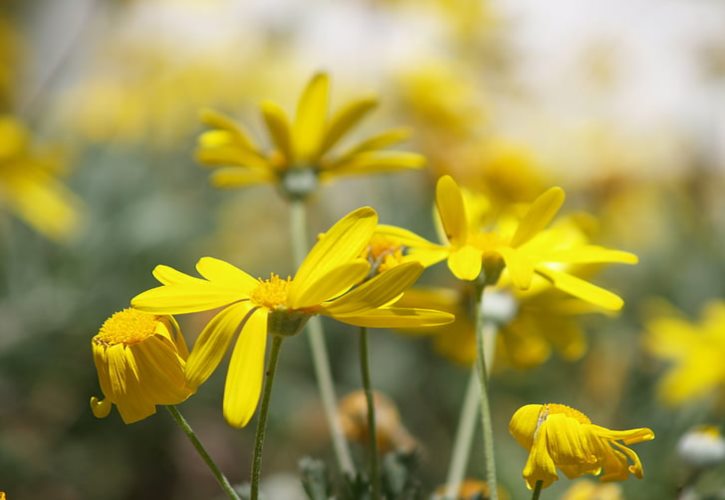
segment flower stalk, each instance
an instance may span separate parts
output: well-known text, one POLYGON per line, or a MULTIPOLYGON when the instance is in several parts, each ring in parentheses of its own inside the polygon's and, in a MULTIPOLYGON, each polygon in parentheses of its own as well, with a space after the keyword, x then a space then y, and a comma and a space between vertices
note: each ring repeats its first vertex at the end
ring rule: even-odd
MULTIPOLYGON (((354 477, 355 471, 349 447, 337 414, 337 400, 332 379, 328 354, 324 340, 322 324, 319 317, 314 316, 307 322, 307 335, 312 355, 313 363, 323 408, 329 427, 334 450, 339 467, 346 474, 354 477)), ((293 257, 296 267, 301 263, 307 253, 307 236, 306 209, 304 200, 298 199, 289 199, 290 213, 290 226, 293 257)))
POLYGON ((497 500, 497 485, 494 452, 492 423, 488 387, 488 372, 486 367, 488 362, 486 350, 486 340, 484 336, 485 319, 483 309, 484 286, 477 286, 474 302, 476 318, 475 328, 477 351, 476 370, 478 374, 480 385, 480 401, 485 463, 485 477, 489 487, 489 500, 497 500))
POLYGON ((539 499, 543 485, 543 481, 540 480, 536 482, 532 495, 532 500, 539 500, 539 499))
POLYGON ((221 471, 206 450, 184 417, 174 405, 168 405, 166 408, 176 423, 188 438, 196 450, 199 455, 206 464, 212 473, 222 489, 226 493, 227 497, 233 500, 240 500, 240 498, 226 477, 221 471))
POLYGON ((279 354, 284 337, 278 335, 274 335, 269 359, 260 410, 255 437, 255 443, 252 467, 251 491, 250 496, 251 500, 257 500, 259 495, 259 486, 261 471, 261 464, 263 448, 272 389, 278 361, 279 354))
POLYGON ((367 327, 360 327, 359 352, 362 381, 367 405, 367 416, 369 443, 369 468, 370 480, 372 487, 372 500, 380 500, 381 497, 378 458, 375 406, 370 378, 368 348, 367 335, 367 327))

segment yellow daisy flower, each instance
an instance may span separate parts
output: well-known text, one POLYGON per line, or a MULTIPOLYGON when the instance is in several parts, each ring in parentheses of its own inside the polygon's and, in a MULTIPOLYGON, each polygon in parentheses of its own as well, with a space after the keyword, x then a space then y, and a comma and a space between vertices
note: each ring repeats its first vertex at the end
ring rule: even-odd
POLYGON ((328 118, 329 96, 329 77, 324 73, 317 73, 311 79, 300 98, 294 122, 290 120, 284 110, 274 102, 266 101, 261 105, 261 110, 272 145, 272 150, 264 151, 254 143, 244 127, 222 114, 209 110, 202 111, 202 121, 213 129, 200 135, 196 156, 199 163, 217 168, 212 176, 212 183, 218 187, 237 187, 262 183, 277 183, 287 195, 294 198, 303 198, 316 187, 318 180, 324 181, 337 176, 372 173, 421 168, 425 158, 415 153, 384 150, 408 138, 408 131, 404 129, 389 130, 368 138, 336 154, 331 153, 338 142, 372 110, 378 105, 374 97, 362 98, 349 103, 328 118))
POLYGON ((282 279, 274 274, 267 280, 254 278, 229 263, 209 257, 202 258, 195 266, 204 279, 190 276, 166 266, 156 266, 154 276, 164 285, 138 295, 132 301, 133 307, 150 312, 168 314, 182 314, 224 308, 209 323, 199 336, 187 363, 186 374, 189 384, 195 387, 204 382, 218 365, 235 335, 239 333, 233 352, 226 381, 223 412, 230 425, 240 427, 246 425, 256 409, 262 384, 267 334, 290 335, 297 333, 312 315, 325 315, 347 324, 368 327, 395 327, 432 326, 451 322, 454 318, 447 313, 421 309, 402 308, 391 305, 419 277, 423 269, 417 262, 400 265, 353 288, 368 276, 371 266, 359 256, 370 240, 377 221, 377 214, 372 208, 364 207, 350 213, 335 224, 310 251, 293 278, 282 279))
POLYGON ((105 321, 97 335, 92 338, 91 345, 100 385, 105 399, 91 398, 91 409, 96 417, 105 418, 110 412, 112 404, 116 405, 124 423, 129 424, 143 419, 155 413, 157 405, 172 405, 184 401, 193 391, 185 382, 184 369, 188 351, 179 327, 172 317, 153 315, 133 309, 126 309, 113 315, 105 321))
POLYGON ((564 201, 564 191, 557 187, 551 188, 537 198, 520 218, 502 217, 494 230, 482 229, 478 223, 483 207, 479 204, 474 205, 450 176, 443 176, 438 181, 436 193, 436 205, 444 234, 445 245, 436 245, 426 241, 424 246, 417 246, 419 241, 410 239, 408 233, 391 226, 384 227, 383 232, 408 244, 421 259, 440 260, 446 258, 449 269, 460 280, 474 281, 483 277, 490 286, 497 283, 501 272, 505 270, 512 284, 521 291, 529 289, 535 276, 542 278, 558 289, 583 300, 609 310, 619 310, 623 304, 622 299, 613 293, 575 276, 568 271, 569 266, 587 264, 618 263, 635 264, 639 259, 630 253, 588 244, 556 228, 546 229, 564 201))
POLYGON ((519 408, 514 414, 509 424, 509 430, 518 443, 530 452, 527 462, 523 470, 523 476, 529 488, 533 489, 539 480, 543 483, 542 487, 546 488, 558 479, 557 467, 570 479, 586 474, 599 475, 601 481, 626 480, 630 473, 639 478, 643 477, 642 463, 636 453, 626 446, 654 439, 654 434, 648 427, 622 431, 611 430, 592 424, 589 418, 577 410, 561 404, 530 404, 519 408))
POLYGON ((647 323, 648 332, 644 339, 645 348, 654 356, 671 361, 674 366, 659 384, 659 395, 664 402, 671 405, 680 405, 690 400, 702 397, 714 392, 725 394, 725 366, 722 362, 725 357, 725 300, 714 300, 704 307, 700 324, 693 324, 671 308, 663 308, 659 315, 647 323))
POLYGON ((0 116, 0 204, 5 206, 43 235, 57 241, 67 239, 78 228, 79 220, 78 208, 80 204, 72 193, 56 179, 60 163, 54 155, 33 150, 29 131, 12 116, 0 116))

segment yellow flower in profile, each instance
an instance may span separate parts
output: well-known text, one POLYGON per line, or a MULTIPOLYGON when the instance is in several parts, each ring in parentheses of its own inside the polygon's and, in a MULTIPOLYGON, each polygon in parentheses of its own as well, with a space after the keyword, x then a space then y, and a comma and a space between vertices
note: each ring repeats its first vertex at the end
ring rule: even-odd
POLYGON ((199 336, 187 363, 186 374, 189 384, 195 387, 204 382, 218 365, 235 335, 239 334, 232 355, 226 380, 223 409, 224 416, 230 425, 240 427, 246 425, 256 409, 262 385, 267 334, 290 335, 297 333, 311 315, 323 315, 351 325, 370 327, 417 327, 450 323, 454 318, 446 313, 422 309, 402 308, 391 305, 422 273, 423 267, 414 262, 400 265, 353 288, 368 276, 371 267, 367 261, 359 257, 370 239, 377 223, 377 214, 372 208, 364 207, 349 213, 321 237, 305 258, 294 277, 285 279, 273 274, 268 280, 256 279, 231 264, 209 257, 200 259, 196 267, 203 279, 190 276, 166 266, 157 266, 153 274, 163 285, 140 294, 132 300, 132 305, 141 310, 161 314, 181 314, 223 308, 209 323, 199 336))
MULTIPOLYGON (((503 217, 494 230, 478 227, 480 206, 469 204, 469 199, 450 176, 443 176, 438 181, 436 193, 436 205, 444 234, 445 244, 438 247, 427 241, 428 247, 415 249, 420 258, 440 259, 447 258, 448 267, 455 276, 462 280, 473 281, 483 277, 488 285, 497 283, 501 272, 505 270, 512 284, 518 289, 525 290, 529 289, 535 276, 542 278, 558 289, 571 295, 609 310, 619 310, 623 304, 622 299, 615 294, 575 276, 567 270, 569 266, 588 264, 619 263, 634 264, 638 261, 637 257, 630 253, 588 244, 578 239, 572 239, 567 232, 547 227, 556 215, 564 200, 564 193, 561 188, 553 187, 538 197, 520 218, 503 217)), ((386 231, 405 239, 397 228, 388 227, 386 231)), ((417 243, 410 240, 410 244, 413 248, 417 243)))
POLYGON ((621 431, 611 430, 591 423, 590 419, 578 411, 563 404, 527 404, 515 412, 509 424, 509 430, 518 443, 530 453, 523 471, 523 476, 529 489, 533 489, 539 480, 543 483, 542 487, 546 488, 558 479, 557 468, 571 479, 587 474, 600 475, 599 479, 603 481, 626 480, 631 473, 638 478, 643 478, 642 464, 636 453, 627 446, 654 439, 654 434, 648 427, 621 431))
POLYGON ((614 483, 608 483, 604 484, 598 483, 588 480, 578 480, 573 483, 562 496, 562 500, 624 500, 621 485, 614 483))
POLYGON ((105 399, 91 398, 91 409, 96 417, 105 418, 111 412, 111 406, 115 404, 125 424, 129 424, 143 419, 155 413, 157 405, 172 405, 184 401, 193 391, 186 383, 184 375, 185 362, 188 355, 186 344, 176 321, 171 316, 159 316, 132 309, 126 309, 113 315, 105 321, 97 335, 93 337, 91 344, 99 381, 105 399))
POLYGON ((200 163, 217 168, 212 176, 212 183, 218 187, 237 187, 262 183, 278 184, 288 196, 300 198, 312 191, 319 180, 324 181, 337 176, 383 172, 423 167, 424 158, 419 154, 384 150, 408 137, 407 129, 395 129, 386 131, 368 138, 338 153, 332 153, 339 141, 377 105, 377 100, 371 97, 358 99, 347 104, 329 118, 329 77, 324 73, 316 73, 309 82, 299 101, 295 118, 293 123, 282 108, 274 102, 266 101, 260 107, 272 145, 271 151, 265 151, 254 143, 244 128, 229 118, 211 110, 202 111, 202 121, 213 129, 200 135, 197 158, 200 163))
POLYGON ((54 240, 61 241, 73 235, 79 224, 78 208, 80 204, 72 193, 56 179, 60 164, 57 157, 49 152, 42 152, 33 150, 29 131, 11 115, 0 116, 0 204, 5 206, 43 235, 54 240))
POLYGON ((725 357, 725 301, 718 299, 709 303, 704 307, 700 324, 693 324, 672 308, 665 308, 655 317, 647 322, 647 333, 644 339, 645 348, 654 356, 670 361, 674 365, 661 382, 658 389, 659 395, 664 402, 671 405, 679 405, 696 398, 700 398, 712 393, 725 394, 725 366, 722 361, 725 357))

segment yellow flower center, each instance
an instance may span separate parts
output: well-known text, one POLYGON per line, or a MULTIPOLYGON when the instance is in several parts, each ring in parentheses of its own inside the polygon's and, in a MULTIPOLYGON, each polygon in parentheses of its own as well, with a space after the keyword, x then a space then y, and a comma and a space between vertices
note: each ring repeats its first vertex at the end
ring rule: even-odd
POLYGON ((382 272, 402 263, 405 247, 381 235, 374 235, 364 252, 363 257, 367 259, 371 265, 373 272, 382 272))
POLYGON ((544 422, 549 415, 554 414, 563 414, 566 416, 574 419, 581 424, 591 424, 591 420, 585 415, 579 411, 565 405, 550 403, 543 405, 539 417, 539 425, 544 422))
POLYGON ((251 292, 250 297, 251 302, 259 306, 272 310, 279 310, 287 308, 287 302, 288 292, 292 279, 289 277, 282 279, 277 275, 272 273, 269 279, 265 280, 260 279, 257 287, 251 292))
POLYGON ((106 347, 119 344, 128 345, 139 343, 156 334, 158 322, 158 318, 156 315, 144 312, 132 308, 128 308, 114 314, 103 323, 99 332, 93 339, 93 343, 106 347))

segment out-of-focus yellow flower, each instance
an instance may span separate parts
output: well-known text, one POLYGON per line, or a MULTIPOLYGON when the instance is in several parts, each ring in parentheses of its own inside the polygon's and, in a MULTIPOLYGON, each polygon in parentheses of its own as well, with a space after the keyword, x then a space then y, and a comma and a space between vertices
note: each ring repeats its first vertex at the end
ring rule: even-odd
POLYGON ((110 413, 112 405, 116 405, 123 421, 128 424, 144 419, 156 412, 156 405, 172 405, 184 401, 194 391, 185 383, 184 368, 188 352, 183 336, 175 320, 169 316, 159 316, 132 309, 126 309, 115 314, 105 321, 97 335, 93 337, 91 344, 99 381, 105 399, 91 398, 91 409, 96 417, 105 418, 110 413))
POLYGON ((602 484, 587 480, 578 480, 573 483, 562 496, 562 500, 623 500, 622 490, 620 484, 612 483, 602 484))
POLYGON ((204 382, 219 364, 234 336, 239 334, 232 356, 226 381, 223 410, 226 419, 231 426, 240 427, 246 425, 255 411, 261 391, 267 333, 278 335, 292 335, 298 332, 312 315, 325 315, 351 325, 370 327, 413 327, 442 325, 453 321, 452 316, 443 312, 420 309, 402 308, 391 305, 422 274, 423 266, 414 262, 398 266, 367 281, 352 289, 369 275, 370 264, 359 256, 370 240, 377 222, 377 214, 372 208, 364 207, 350 213, 339 221, 319 239, 300 266, 294 278, 282 279, 273 274, 268 280, 256 279, 229 263, 208 257, 200 259, 196 267, 203 279, 190 276, 166 266, 157 266, 153 274, 163 285, 140 294, 131 301, 133 306, 145 311, 162 314, 183 314, 223 308, 209 323, 201 333, 188 360, 186 371, 187 380, 194 388, 204 382))
POLYGON ((71 237, 79 225, 79 209, 80 203, 70 191, 58 181, 56 177, 60 169, 60 160, 57 154, 33 150, 29 131, 12 116, 0 116, 0 203, 16 214, 36 230, 52 240, 61 241, 71 237))
POLYGON ((654 439, 654 434, 648 427, 622 431, 611 430, 592 424, 589 418, 577 410, 561 404, 531 404, 519 408, 513 415, 509 424, 509 430, 520 445, 529 451, 529 457, 522 473, 528 488, 533 489, 539 480, 543 483, 542 487, 546 488, 558 479, 557 467, 570 479, 587 474, 600 475, 601 481, 626 480, 630 473, 639 478, 643 477, 642 465, 636 453, 626 446, 654 439))
POLYGON ((645 348, 654 356, 671 361, 674 366, 663 379, 659 386, 659 395, 664 402, 671 405, 679 405, 714 392, 725 394, 725 366, 722 361, 725 357, 725 301, 718 299, 709 303, 704 307, 700 324, 693 324, 670 308, 661 311, 659 315, 647 322, 647 333, 644 339, 645 348))
MULTIPOLYGON (((375 409, 377 450, 381 455, 393 450, 404 453, 412 453, 419 445, 404 426, 395 403, 390 398, 377 391, 373 391, 373 400, 375 409)), ((368 415, 367 401, 364 391, 360 390, 349 394, 342 399, 338 405, 338 411, 343 431, 348 440, 367 446, 369 442, 368 415)))
MULTIPOLYGON (((564 201, 564 191, 557 187, 551 188, 537 198, 520 218, 502 217, 493 230, 479 226, 481 206, 468 203, 470 197, 466 196, 450 176, 443 176, 437 183, 436 204, 444 235, 445 244, 440 246, 427 242, 425 248, 415 248, 417 241, 406 241, 421 258, 438 259, 447 258, 448 267, 456 277, 462 280, 473 281, 483 277, 489 285, 497 283, 501 272, 505 270, 512 284, 521 291, 529 289, 535 276, 542 278, 561 291, 608 310, 619 310, 624 303, 620 297, 571 274, 568 267, 586 264, 621 263, 634 264, 639 260, 633 254, 585 243, 554 227, 546 229, 564 201)), ((381 232, 405 240, 399 229, 384 225, 381 232)))
MULTIPOLYGON (((579 300, 570 297, 554 289, 542 288, 525 293, 496 288, 488 292, 484 304, 500 300, 510 305, 514 314, 510 319, 488 318, 498 326, 497 342, 494 366, 496 370, 508 366, 520 369, 532 368, 545 362, 554 351, 567 361, 576 361, 586 352, 587 345, 585 336, 579 323, 579 317, 584 314, 602 311, 579 300)), ((474 289, 466 286, 455 289, 414 288, 406 292, 398 304, 410 307, 421 307, 447 311, 455 316, 455 321, 443 329, 434 329, 422 333, 435 334, 434 347, 441 355, 457 363, 469 365, 475 362, 477 353, 472 306, 474 289)))
POLYGON ((373 96, 349 102, 328 119, 329 97, 329 77, 323 73, 317 73, 311 79, 299 100, 295 120, 291 122, 284 110, 271 100, 262 103, 261 110, 272 145, 271 151, 265 151, 256 145, 242 126, 215 111, 207 110, 202 113, 202 121, 213 128, 200 136, 196 159, 204 165, 218 167, 212 175, 212 183, 218 187, 237 187, 262 183, 277 183, 288 196, 300 198, 306 196, 316 187, 318 179, 324 181, 337 176, 383 172, 420 168, 424 163, 423 156, 413 153, 384 150, 389 146, 399 143, 409 135, 406 129, 388 130, 360 142, 337 154, 331 153, 339 141, 378 104, 373 96))

